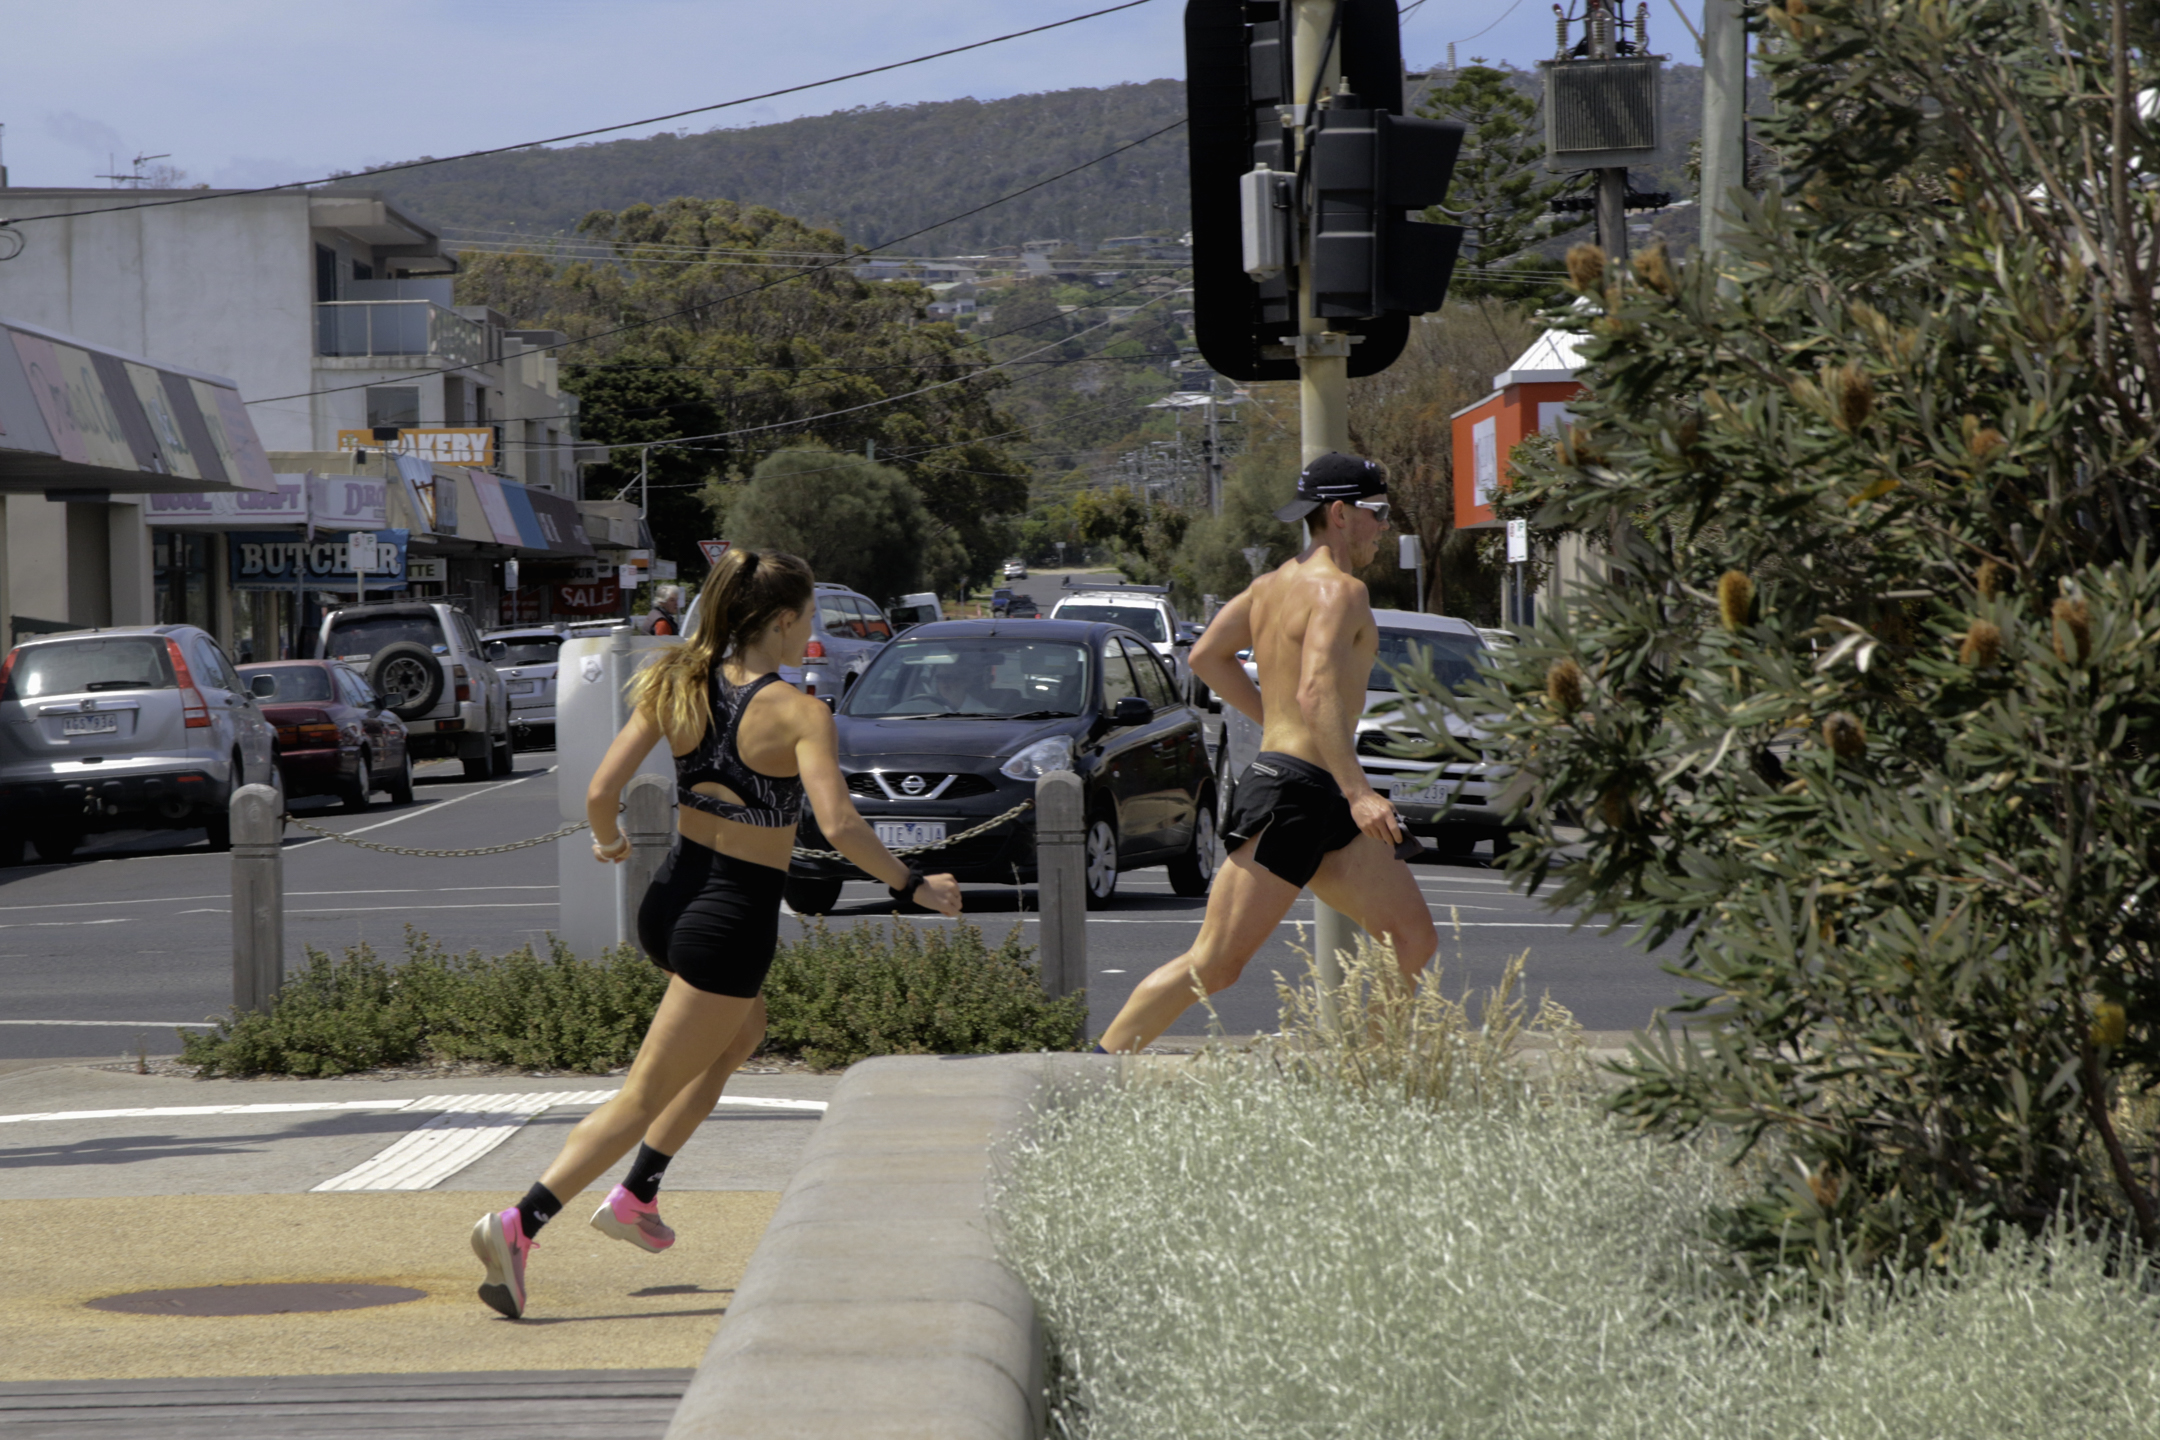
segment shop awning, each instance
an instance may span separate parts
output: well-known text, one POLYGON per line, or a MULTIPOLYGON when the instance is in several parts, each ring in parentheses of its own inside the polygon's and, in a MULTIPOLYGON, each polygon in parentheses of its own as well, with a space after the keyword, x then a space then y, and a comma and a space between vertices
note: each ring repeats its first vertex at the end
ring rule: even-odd
POLYGON ((90 345, 71 337, 0 318, 0 493, 47 494, 55 498, 115 493, 276 492, 277 482, 233 381, 90 345))
POLYGON ((337 533, 389 527, 385 478, 362 475, 324 475, 309 472, 274 474, 274 489, 263 491, 154 494, 146 498, 143 512, 152 527, 232 531, 311 527, 320 531, 337 533))

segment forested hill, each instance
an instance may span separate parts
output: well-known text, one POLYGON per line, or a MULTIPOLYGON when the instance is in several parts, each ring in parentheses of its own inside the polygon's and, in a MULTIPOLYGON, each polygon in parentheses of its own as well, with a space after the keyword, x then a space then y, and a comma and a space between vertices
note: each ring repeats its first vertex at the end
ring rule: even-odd
MULTIPOLYGON (((383 177, 386 193, 400 208, 454 238, 473 230, 567 231, 587 212, 685 196, 754 202, 838 230, 852 243, 875 245, 991 201, 1183 119, 1184 84, 1164 81, 1026 95, 988 102, 969 99, 850 110, 763 126, 523 151, 383 177)), ((910 253, 972 253, 1037 237, 1092 242, 1110 236, 1186 228, 1187 143, 1182 127, 1108 161, 908 243, 910 253)))

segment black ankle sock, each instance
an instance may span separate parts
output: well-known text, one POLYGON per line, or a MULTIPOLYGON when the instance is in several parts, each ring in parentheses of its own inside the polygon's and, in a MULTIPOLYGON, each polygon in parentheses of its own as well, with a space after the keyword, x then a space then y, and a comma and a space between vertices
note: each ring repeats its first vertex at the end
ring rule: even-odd
POLYGON ((561 1202, 543 1183, 535 1182, 525 1196, 516 1204, 525 1237, 529 1240, 562 1209, 561 1202))
POLYGON ((663 1174, 672 1157, 641 1142, 630 1170, 622 1183, 624 1188, 643 1204, 653 1204, 660 1187, 663 1174))
POLYGON ((1091 1053, 1101 1055, 1107 1055, 1110 1053, 1098 1042, 1093 1045, 1091 1053))

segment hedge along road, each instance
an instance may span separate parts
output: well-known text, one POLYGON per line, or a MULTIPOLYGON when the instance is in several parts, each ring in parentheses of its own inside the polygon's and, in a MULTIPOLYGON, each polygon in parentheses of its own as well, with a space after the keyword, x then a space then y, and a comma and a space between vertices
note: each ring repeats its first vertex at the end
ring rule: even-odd
MULTIPOLYGON (((231 1001, 230 859, 207 851, 200 832, 121 832, 93 838, 73 864, 0 870, 0 1059, 176 1053, 174 1025, 224 1013, 231 1001)), ((289 827, 285 853, 288 965, 309 945, 335 953, 364 940, 388 960, 401 957, 408 922, 450 950, 499 954, 528 942, 541 946, 558 923, 554 845, 474 858, 422 859, 358 850, 289 827)), ((1415 873, 1440 925, 1447 990, 1491 983, 1509 955, 1528 948, 1530 993, 1548 989, 1591 1030, 1624 1030, 1644 1024, 1679 991, 1654 958, 1508 892, 1501 875, 1472 865, 1419 864, 1415 873)), ((296 815, 388 844, 439 849, 482 846, 544 834, 558 826, 552 751, 525 751, 508 780, 466 783, 453 763, 421 766, 415 805, 349 814, 326 802, 297 801, 296 815)), ((1089 917, 1091 1024, 1104 1024, 1143 975, 1181 950, 1196 932, 1205 901, 1173 896, 1161 867, 1123 875, 1116 905, 1089 917)), ((1238 987, 1215 1000, 1224 1027, 1235 1034, 1272 1029, 1277 1021, 1272 975, 1300 964, 1288 945, 1298 932, 1286 923, 1280 944, 1263 949, 1238 987)), ((1018 922, 1030 944, 1036 939, 1033 889, 967 886, 966 909, 994 945, 1018 922)), ((850 884, 829 924, 837 927, 888 921, 893 908, 880 885, 850 884)), ((1172 1033, 1204 1034, 1209 1017, 1195 1008, 1172 1033)), ((784 916, 783 939, 801 935, 804 921, 784 916)), ((1292 910, 1291 921, 1311 919, 1308 898, 1292 910)))

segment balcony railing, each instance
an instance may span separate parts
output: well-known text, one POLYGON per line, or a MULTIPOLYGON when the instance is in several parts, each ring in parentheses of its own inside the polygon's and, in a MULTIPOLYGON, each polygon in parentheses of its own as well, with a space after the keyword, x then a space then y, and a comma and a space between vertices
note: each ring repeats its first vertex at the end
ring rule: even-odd
POLYGON ((367 301, 321 302, 316 304, 317 354, 324 356, 359 357, 376 356, 425 356, 455 367, 487 362, 486 327, 424 299, 367 301))

